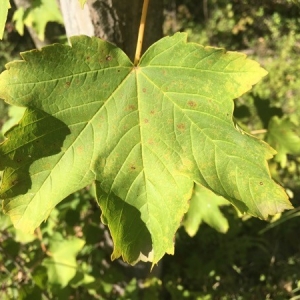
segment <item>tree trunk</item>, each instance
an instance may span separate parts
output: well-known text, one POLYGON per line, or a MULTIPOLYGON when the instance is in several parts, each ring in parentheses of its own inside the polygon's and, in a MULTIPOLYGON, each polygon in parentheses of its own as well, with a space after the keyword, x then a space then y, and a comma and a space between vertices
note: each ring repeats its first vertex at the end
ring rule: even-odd
MULTIPOLYGON (((139 0, 88 0, 87 5, 89 12, 84 12, 83 18, 81 9, 77 1, 71 0, 60 0, 61 8, 63 13, 68 36, 82 34, 97 36, 113 43, 120 47, 131 59, 133 59, 135 51, 143 1, 139 0), (90 24, 93 24, 94 32, 90 31, 90 24)), ((147 49, 149 46, 162 37, 163 11, 163 0, 150 0, 149 9, 147 17, 143 50, 147 49)))

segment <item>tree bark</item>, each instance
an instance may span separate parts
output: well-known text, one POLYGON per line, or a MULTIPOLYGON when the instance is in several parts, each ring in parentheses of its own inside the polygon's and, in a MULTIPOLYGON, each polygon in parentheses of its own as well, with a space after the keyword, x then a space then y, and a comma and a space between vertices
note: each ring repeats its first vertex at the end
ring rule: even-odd
MULTIPOLYGON (((62 10, 65 22, 67 34, 68 36, 81 34, 92 35, 102 38, 115 44, 121 48, 132 60, 135 52, 138 31, 143 1, 139 0, 88 0, 87 5, 89 9, 89 14, 81 16, 80 7, 78 1, 70 0, 60 0, 62 10), (94 29, 93 33, 85 28, 91 22, 94 29)), ((147 17, 143 50, 147 49, 149 46, 162 37, 163 11, 163 0, 151 0, 147 17)))
POLYGON ((94 36, 94 28, 91 20, 88 6, 86 4, 82 9, 79 2, 80 1, 68 0, 60 0, 60 8, 64 19, 66 34, 68 38, 75 35, 81 35, 81 34, 89 36, 94 36))

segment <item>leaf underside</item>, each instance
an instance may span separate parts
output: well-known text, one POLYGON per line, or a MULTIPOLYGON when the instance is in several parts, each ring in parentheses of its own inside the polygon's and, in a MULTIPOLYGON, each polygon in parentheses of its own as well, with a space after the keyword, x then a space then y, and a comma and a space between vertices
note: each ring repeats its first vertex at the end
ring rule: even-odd
POLYGON ((1 191, 4 209, 11 217, 16 227, 32 232, 48 216, 52 208, 64 198, 95 181, 98 202, 102 211, 102 220, 110 229, 114 243, 113 259, 122 256, 124 260, 132 264, 140 260, 156 262, 166 253, 173 253, 173 237, 188 207, 188 201, 192 195, 194 183, 201 185, 226 198, 243 212, 262 218, 291 207, 284 190, 270 178, 266 160, 272 157, 275 151, 264 142, 236 130, 232 122, 233 100, 250 89, 266 73, 257 63, 247 59, 245 55, 186 42, 186 34, 178 33, 171 37, 166 37, 151 46, 143 56, 138 66, 134 66, 127 56, 118 48, 100 39, 82 36, 71 38, 72 46, 54 45, 37 50, 22 53, 23 60, 9 63, 6 71, 0 75, 0 96, 12 105, 29 107, 21 122, 7 133, 7 138, 0 148, 0 168, 4 170, 1 191))

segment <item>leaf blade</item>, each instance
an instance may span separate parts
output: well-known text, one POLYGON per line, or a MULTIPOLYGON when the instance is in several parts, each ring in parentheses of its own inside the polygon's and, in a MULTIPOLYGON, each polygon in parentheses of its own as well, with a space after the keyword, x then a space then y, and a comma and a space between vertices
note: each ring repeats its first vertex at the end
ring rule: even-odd
MULTIPOLYGON (((195 183, 202 185, 229 200, 241 210, 262 218, 291 207, 283 190, 270 177, 266 161, 274 155, 274 150, 266 144, 246 134, 236 130, 232 121, 233 99, 250 89, 266 72, 242 54, 226 53, 222 49, 205 48, 199 45, 186 42, 185 34, 177 34, 172 37, 165 38, 154 44, 141 59, 139 66, 135 67, 121 50, 110 44, 96 38, 78 37, 71 39, 72 47, 59 45, 46 47, 41 50, 22 53, 23 61, 10 63, 0 77, 0 96, 11 104, 31 107, 35 111, 42 111, 62 123, 71 132, 58 143, 60 151, 49 156, 39 158, 30 164, 29 169, 34 188, 42 187, 41 193, 31 190, 35 196, 31 200, 20 194, 5 200, 12 208, 24 201, 25 206, 39 207, 44 213, 33 217, 32 211, 22 216, 24 225, 31 230, 47 216, 52 207, 69 194, 95 181, 99 204, 102 210, 102 219, 111 230, 115 244, 113 259, 121 256, 131 264, 142 258, 156 263, 165 253, 174 253, 173 238, 183 216, 188 209, 188 203, 195 183), (41 186, 38 176, 47 164, 47 180, 41 186), (42 201, 45 194, 49 195, 50 202, 42 201), (133 224, 139 224, 141 230, 133 230, 133 224)), ((7 154, 3 149, 0 159, 7 160, 7 154)), ((7 169, 8 175, 19 171, 7 169)))
POLYGON ((176 139, 180 139, 180 134, 185 135, 181 142, 193 151, 184 155, 194 162, 194 180, 230 200, 241 210, 265 219, 268 215, 261 202, 250 195, 255 194, 259 199, 260 185, 265 183, 264 192, 268 189, 268 198, 272 199, 273 191, 276 196, 273 206, 269 200, 268 205, 271 215, 278 210, 291 208, 284 190, 273 181, 270 177, 266 161, 275 154, 274 150, 265 143, 245 134, 241 134, 234 128, 232 120, 233 105, 232 98, 237 97, 244 93, 266 73, 257 63, 246 59, 245 55, 237 53, 225 52, 221 49, 205 48, 196 44, 186 42, 186 35, 176 34, 172 37, 165 39, 166 43, 159 42, 150 47, 141 60, 140 66, 144 67, 143 72, 172 103, 176 107, 179 121, 174 118, 174 127, 177 131, 176 139), (211 73, 215 76, 202 76, 197 72, 211 73), (226 169, 230 163, 234 165, 229 166, 230 175, 226 169), (237 181, 241 188, 235 188, 237 181), (249 169, 248 175, 243 168, 249 169), (171 61, 172 68, 168 67, 171 61), (245 150, 248 156, 244 156, 245 150), (244 206, 247 201, 248 207, 244 206), (216 62, 213 60, 216 55, 216 62), (244 201, 240 201, 243 196, 244 201), (198 145, 192 140, 197 141, 198 145), (193 140, 189 136, 193 136, 193 140))

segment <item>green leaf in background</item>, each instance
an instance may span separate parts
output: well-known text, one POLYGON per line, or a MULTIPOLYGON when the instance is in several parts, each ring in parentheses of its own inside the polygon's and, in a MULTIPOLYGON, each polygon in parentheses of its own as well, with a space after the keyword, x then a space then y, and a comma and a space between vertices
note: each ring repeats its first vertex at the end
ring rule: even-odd
POLYGON ((0 13, 0 39, 4 38, 3 37, 3 36, 5 25, 7 18, 8 10, 11 6, 10 5, 10 1, 8 0, 0 0, 0 8, 1 6, 0 13))
POLYGON ((23 7, 19 7, 14 13, 13 18, 14 23, 15 21, 15 28, 20 35, 22 36, 24 35, 25 15, 25 11, 23 7))
POLYGON ((83 8, 85 4, 87 1, 88 0, 79 0, 79 2, 82 8, 83 8))
POLYGON ((61 235, 57 233, 52 237, 49 250, 51 254, 51 257, 43 260, 43 264, 47 269, 48 279, 48 283, 52 285, 59 285, 60 287, 64 287, 68 285, 69 281, 75 276, 77 269, 76 255, 83 247, 85 243, 84 241, 78 238, 69 239, 69 240, 64 239, 61 235))
POLYGON ((194 236, 197 232, 202 222, 204 222, 216 230, 222 233, 226 233, 229 227, 228 221, 227 220, 220 210, 220 206, 229 205, 228 201, 222 197, 215 194, 211 191, 204 187, 199 185, 195 185, 193 195, 190 202, 190 206, 184 220, 183 225, 186 231, 190 236, 194 236))
POLYGON ((299 127, 289 118, 283 118, 281 119, 275 115, 270 121, 268 128, 268 133, 266 139, 269 144, 276 149, 277 153, 275 157, 275 160, 280 163, 281 167, 285 168, 287 160, 287 154, 298 155, 300 154, 300 144, 299 127))
POLYGON ((33 0, 31 6, 25 10, 21 7, 16 10, 14 14, 13 19, 16 23, 16 28, 19 34, 22 35, 24 34, 24 25, 31 27, 35 30, 40 40, 44 41, 45 35, 45 29, 48 22, 57 22, 63 25, 63 19, 56 0, 33 0))
POLYGON ((266 161, 274 155, 275 151, 265 143, 236 129, 232 120, 233 100, 250 89, 266 72, 256 62, 246 59, 246 55, 186 42, 187 35, 179 33, 171 37, 163 38, 149 48, 142 58, 138 66, 134 66, 122 50, 103 40, 81 36, 72 38, 72 46, 54 45, 21 54, 24 60, 10 63, 0 77, 0 96, 10 104, 30 107, 19 125, 8 131, 6 140, 0 148, 0 169, 5 169, 1 188, 5 212, 10 214, 15 226, 32 232, 48 215, 53 207, 68 195, 96 181, 97 198, 102 211, 102 220, 110 228, 114 244, 113 259, 122 256, 129 264, 141 260, 149 260, 155 263, 166 253, 174 252, 173 237, 188 207, 195 182, 226 198, 242 211, 263 218, 292 207, 284 190, 271 179, 266 161))
POLYGON ((11 226, 12 226, 11 221, 8 215, 3 214, 2 210, 1 212, 0 210, 0 231, 4 232, 4 230, 5 230, 11 226))

